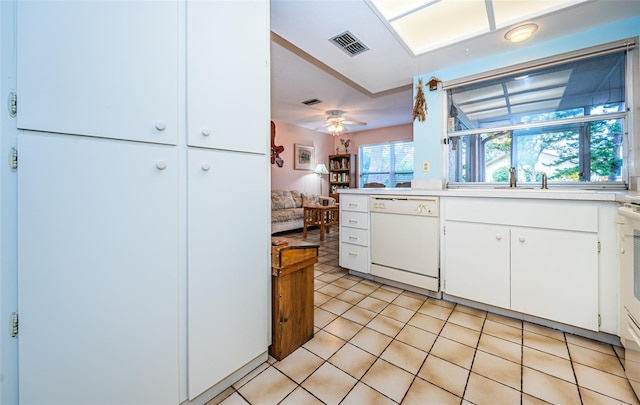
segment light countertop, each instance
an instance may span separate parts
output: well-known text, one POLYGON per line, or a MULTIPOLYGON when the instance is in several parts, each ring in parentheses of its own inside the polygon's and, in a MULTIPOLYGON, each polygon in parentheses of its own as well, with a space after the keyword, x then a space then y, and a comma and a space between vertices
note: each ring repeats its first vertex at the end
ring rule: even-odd
POLYGON ((439 189, 393 188, 357 188, 353 189, 343 189, 339 190, 339 194, 382 195, 421 196, 456 197, 504 198, 521 199, 573 200, 590 201, 599 201, 626 202, 632 200, 640 201, 640 193, 635 191, 617 190, 598 190, 564 189, 552 188, 543 190, 532 188, 461 188, 439 189))

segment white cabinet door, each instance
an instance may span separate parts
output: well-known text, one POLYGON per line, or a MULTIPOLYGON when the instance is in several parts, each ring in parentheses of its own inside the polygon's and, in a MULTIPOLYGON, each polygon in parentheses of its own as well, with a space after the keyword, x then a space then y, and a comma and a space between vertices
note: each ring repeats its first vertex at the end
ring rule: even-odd
POLYGON ((18 3, 17 17, 18 40, 17 57, 18 127, 24 129, 171 144, 176 144, 178 129, 178 1, 22 1, 18 3))
POLYGON ((446 225, 444 261, 445 259, 445 293, 463 298, 504 308, 510 308, 510 264, 509 227, 494 225, 447 221, 446 225))
POLYGON ((189 398, 193 399, 204 391, 261 354, 267 352, 269 335, 270 293, 270 231, 269 156, 214 150, 188 150, 188 356, 189 398))
POLYGON ((171 147, 64 135, 21 133, 18 138, 20 154, 18 177, 18 271, 20 328, 19 362, 20 404, 178 404, 178 244, 177 151, 171 147))
POLYGON ((269 153, 269 109, 264 107, 270 104, 269 69, 270 35, 269 16, 269 2, 265 0, 249 1, 191 1, 187 3, 187 60, 188 144, 194 146, 260 153, 269 153))
POLYGON ((511 301, 513 310, 592 330, 598 330, 598 238, 596 233, 592 233, 513 227, 512 232, 511 301))

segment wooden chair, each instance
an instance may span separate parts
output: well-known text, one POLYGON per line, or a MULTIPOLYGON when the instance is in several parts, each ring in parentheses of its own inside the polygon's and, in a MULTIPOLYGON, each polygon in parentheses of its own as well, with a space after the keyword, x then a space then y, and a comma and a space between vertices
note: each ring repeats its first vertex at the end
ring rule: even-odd
POLYGON ((363 188, 384 188, 385 186, 384 184, 375 182, 370 182, 372 183, 365 183, 363 186, 363 188))
POLYGON ((401 182, 396 184, 396 187, 399 188, 410 188, 411 186, 411 181, 407 181, 409 182, 401 182))

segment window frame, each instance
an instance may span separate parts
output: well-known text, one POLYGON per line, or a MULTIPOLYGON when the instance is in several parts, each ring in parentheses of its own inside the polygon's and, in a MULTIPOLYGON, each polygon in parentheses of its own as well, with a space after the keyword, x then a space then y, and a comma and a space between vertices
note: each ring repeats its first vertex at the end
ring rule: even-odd
MULTIPOLYGON (((447 188, 474 187, 494 187, 503 183, 479 181, 472 182, 466 181, 453 182, 449 180, 452 161, 449 148, 452 138, 458 138, 463 136, 503 131, 508 131, 512 133, 518 130, 575 124, 582 124, 597 121, 618 120, 622 121, 623 144, 621 181, 605 182, 578 181, 574 182, 553 182, 553 184, 564 187, 589 188, 628 189, 630 180, 629 170, 633 167, 633 153, 630 146, 636 142, 628 137, 634 132, 629 129, 633 126, 634 89, 637 84, 633 74, 637 69, 637 50, 636 45, 637 39, 632 38, 601 45, 507 67, 444 82, 441 89, 446 90, 470 84, 488 81, 498 78, 516 75, 523 75, 530 71, 605 54, 626 51, 625 70, 625 111, 595 115, 587 115, 583 116, 528 123, 521 123, 496 127, 479 128, 454 131, 449 125, 448 118, 445 127, 445 161, 448 162, 445 177, 447 181, 447 188)), ((448 93, 444 98, 446 105, 450 102, 448 93)))
POLYGON ((367 144, 362 144, 358 146, 358 152, 359 156, 358 163, 358 187, 363 187, 364 183, 362 178, 366 175, 388 175, 390 184, 389 187, 394 187, 399 182, 397 178, 398 175, 411 175, 411 181, 414 177, 415 173, 415 141, 408 139, 406 140, 399 140, 367 144), (379 146, 383 147, 386 145, 390 145, 390 166, 389 171, 367 171, 365 172, 363 168, 364 158, 363 148, 379 146), (413 170, 407 171, 395 171, 395 159, 394 146, 398 144, 410 144, 413 149, 414 159, 414 164, 411 166, 413 170))

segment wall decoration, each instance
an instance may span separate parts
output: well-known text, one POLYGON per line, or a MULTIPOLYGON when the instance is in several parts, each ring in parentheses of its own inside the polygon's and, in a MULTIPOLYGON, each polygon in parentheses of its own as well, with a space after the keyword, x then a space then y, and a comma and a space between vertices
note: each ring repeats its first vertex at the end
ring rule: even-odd
POLYGON ((281 145, 276 145, 275 142, 276 129, 275 124, 272 120, 271 123, 271 164, 276 163, 280 168, 283 167, 284 162, 280 155, 284 150, 284 147, 281 145))
POLYGON ((314 166, 314 148, 311 146, 307 146, 295 144, 295 154, 294 169, 299 170, 313 170, 314 166))
POLYGON ((429 90, 432 91, 436 91, 438 88, 438 83, 442 83, 443 82, 435 77, 431 77, 433 78, 426 84, 429 86, 429 90))
POLYGON ((423 87, 422 79, 420 79, 417 87, 417 92, 415 98, 415 103, 413 109, 412 121, 415 121, 417 117, 417 119, 421 122, 425 121, 427 112, 427 107, 423 87))
POLYGON ((349 152, 350 139, 346 139, 346 141, 344 138, 340 140, 342 145, 343 145, 345 149, 345 153, 348 154, 349 152))

